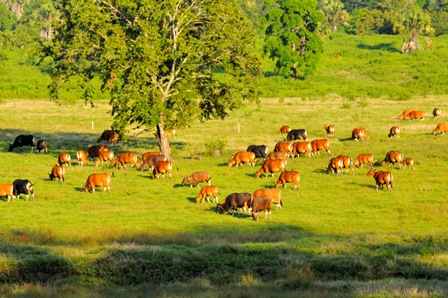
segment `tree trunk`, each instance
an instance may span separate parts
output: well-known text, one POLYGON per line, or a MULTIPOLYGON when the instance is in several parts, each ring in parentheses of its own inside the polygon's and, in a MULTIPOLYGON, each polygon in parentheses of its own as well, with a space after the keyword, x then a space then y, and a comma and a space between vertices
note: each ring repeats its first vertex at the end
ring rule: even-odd
POLYGON ((157 127, 157 134, 160 151, 162 152, 169 161, 172 161, 170 147, 167 136, 164 129, 163 125, 159 124, 155 127, 157 127))

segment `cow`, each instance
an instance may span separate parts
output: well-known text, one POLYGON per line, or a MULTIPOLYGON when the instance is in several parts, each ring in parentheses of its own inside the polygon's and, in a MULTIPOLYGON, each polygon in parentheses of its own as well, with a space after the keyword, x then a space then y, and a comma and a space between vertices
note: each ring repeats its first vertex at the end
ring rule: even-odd
POLYGON ((189 187, 193 187, 193 185, 197 185, 199 188, 199 184, 203 182, 207 182, 209 186, 210 184, 211 186, 211 177, 209 172, 207 171, 201 171, 199 172, 195 172, 190 175, 191 176, 184 177, 183 182, 182 180, 182 185, 184 185, 187 183, 191 186, 189 187))
POLYGON ((110 192, 110 188, 111 176, 109 173, 96 173, 89 175, 85 184, 84 189, 86 193, 91 189, 92 189, 92 193, 94 193, 96 187, 103 187, 103 192, 107 191, 106 190, 110 192))
POLYGON ((64 182, 65 178, 64 179, 65 172, 65 168, 61 165, 55 165, 55 167, 54 165, 50 174, 49 172, 49 177, 51 181, 58 179, 61 183, 64 182))
POLYGON ((291 131, 291 127, 286 125, 285 125, 281 127, 279 133, 277 134, 282 135, 288 133, 291 131))
POLYGON ((361 154, 356 158, 354 162, 354 166, 363 167, 363 164, 368 163, 369 163, 372 167, 374 162, 374 158, 373 154, 369 154, 370 153, 366 154, 361 154))
POLYGON ((107 161, 113 162, 112 161, 114 158, 114 152, 112 151, 106 150, 108 151, 102 151, 99 155, 97 159, 95 161, 94 166, 97 167, 101 161, 102 166, 104 166, 104 163, 107 161))
POLYGON ((396 163, 400 164, 399 165, 400 170, 403 160, 403 154, 399 151, 388 151, 383 161, 381 161, 381 166, 384 166, 386 163, 388 166, 389 167, 391 163, 394 165, 396 163))
POLYGON ((69 153, 67 152, 61 152, 58 158, 58 164, 61 166, 66 165, 71 166, 71 157, 69 153))
POLYGON ((376 182, 376 190, 379 190, 379 186, 383 187, 384 183, 387 187, 388 192, 389 190, 394 189, 394 184, 393 177, 392 173, 389 172, 377 171, 372 167, 367 173, 366 175, 369 176, 373 176, 376 182))
POLYGON ((23 150, 22 146, 31 146, 32 148, 36 147, 37 138, 33 135, 20 135, 16 137, 13 144, 10 144, 8 152, 12 152, 14 148, 21 148, 22 152, 23 150))
POLYGON ((296 154, 298 157, 301 153, 302 154, 305 156, 311 156, 313 152, 313 149, 311 145, 311 142, 294 142, 292 146, 292 155, 294 158, 296 154))
POLYGON ((12 197, 13 201, 17 200, 14 194, 14 185, 10 183, 5 183, 7 184, 0 184, 0 195, 1 197, 6 196, 8 199, 8 203, 12 197))
POLYGON ((119 131, 113 130, 104 130, 100 137, 99 139, 98 137, 97 143, 105 142, 111 144, 117 144, 120 138, 119 131))
POLYGON ((35 196, 34 195, 33 185, 29 180, 25 179, 18 179, 13 182, 14 189, 13 191, 13 195, 18 199, 19 199, 20 194, 25 194, 26 198, 26 201, 28 201, 29 195, 30 193, 33 199, 34 199, 35 196))
POLYGON ((332 136, 332 137, 334 136, 334 132, 335 128, 334 125, 326 125, 325 123, 324 128, 328 136, 332 136))
POLYGON ((276 160, 266 160, 262 165, 260 169, 256 172, 255 177, 256 178, 258 178, 263 172, 267 177, 270 172, 273 178, 274 172, 278 172, 279 171, 284 172, 286 164, 284 160, 280 160, 278 159, 276 160))
POLYGON ((438 118, 441 114, 441 109, 439 108, 434 108, 433 113, 434 118, 438 118))
POLYGON ((47 153, 48 151, 47 142, 45 140, 41 139, 39 141, 38 139, 36 146, 36 150, 40 153, 47 153))
POLYGON ((232 210, 232 216, 233 216, 236 210, 237 214, 239 214, 239 208, 242 208, 245 212, 249 207, 252 196, 250 193, 244 192, 242 193, 233 193, 227 196, 223 202, 219 204, 217 204, 215 211, 219 210, 221 214, 223 214, 230 210, 232 210))
POLYGON ((137 164, 138 158, 137 159, 137 154, 132 152, 121 152, 123 153, 119 153, 110 163, 110 167, 113 167, 119 163, 124 170, 126 168, 126 164, 130 164, 130 168, 137 164))
POLYGON ((85 150, 78 150, 76 154, 77 162, 78 160, 78 165, 88 165, 88 159, 89 153, 84 151, 85 150))
POLYGON ((404 168, 405 170, 407 166, 408 166, 414 170, 414 160, 411 158, 405 158, 403 161, 404 168))
POLYGON ((276 183, 274 184, 275 188, 277 188, 278 189, 280 184, 282 184, 285 189, 286 187, 286 183, 293 183, 294 185, 294 191, 297 187, 297 189, 300 189, 300 182, 301 176, 299 172, 295 171, 285 171, 281 173, 276 183))
POLYGON ((200 192, 196 198, 196 204, 198 204, 202 199, 202 203, 204 203, 204 200, 207 199, 207 202, 211 202, 209 200, 209 196, 213 196, 214 200, 212 201, 218 203, 218 187, 213 185, 206 185, 208 186, 203 186, 200 192))
POLYGON ((276 209, 282 208, 281 191, 282 190, 276 189, 257 189, 259 190, 255 190, 252 194, 252 198, 254 199, 258 197, 262 197, 264 196, 269 197, 272 203, 276 204, 276 209))
POLYGON ((346 173, 348 173, 350 167, 352 170, 352 174, 354 174, 354 163, 352 158, 348 156, 340 155, 336 157, 342 159, 343 163, 341 170, 344 169, 346 170, 346 173))
POLYGON ((392 126, 390 129, 389 138, 391 138, 395 136, 397 136, 398 139, 400 136, 400 127, 398 126, 392 126))
POLYGON ((302 139, 305 141, 307 141, 307 131, 304 129, 294 129, 289 131, 285 139, 285 141, 293 141, 297 140, 302 139))
POLYGON ((333 175, 338 174, 341 172, 344 165, 343 159, 339 157, 333 157, 335 158, 331 158, 327 167, 326 174, 327 172, 327 174, 331 172, 333 175))
POLYGON ((402 120, 406 119, 406 118, 410 112, 414 111, 412 110, 404 110, 400 116, 398 116, 398 119, 404 119, 402 120))
POLYGON ((413 120, 418 119, 422 120, 424 119, 424 115, 423 111, 407 110, 406 109, 398 118, 398 119, 409 120, 413 120))
POLYGON ((251 200, 250 207, 253 220, 258 221, 258 217, 261 211, 265 211, 265 220, 269 214, 270 220, 271 218, 271 200, 269 197, 263 196, 261 197, 254 198, 251 200))
POLYGON ((141 158, 137 163, 137 169, 141 169, 140 168, 144 163, 146 159, 150 156, 155 155, 159 155, 163 154, 159 151, 148 151, 143 154, 141 158))
POLYGON ((158 179, 158 175, 162 173, 162 177, 165 178, 165 173, 168 173, 169 177, 172 178, 172 164, 170 161, 160 160, 155 163, 152 174, 152 178, 153 180, 156 176, 158 179))
POLYGON ((359 140, 362 142, 365 136, 368 140, 370 140, 370 136, 363 127, 357 127, 352 130, 352 138, 354 141, 358 141, 359 140))
POLYGON ((436 126, 436 127, 433 131, 433 135, 436 135, 437 133, 441 133, 443 136, 445 132, 448 132, 448 123, 441 123, 436 126))
POLYGON ((274 152, 284 151, 286 152, 288 156, 292 155, 292 143, 288 142, 279 142, 275 145, 274 150, 274 152))
POLYGON ((104 151, 108 151, 108 147, 104 145, 95 145, 97 146, 93 146, 89 147, 87 153, 88 153, 88 157, 94 158, 95 157, 99 157, 100 153, 104 151))
POLYGON ((283 151, 275 151, 270 153, 269 153, 267 157, 266 156, 266 160, 272 160, 277 159, 284 160, 286 165, 287 156, 288 156, 287 152, 283 151))
POLYGON ((137 164, 137 169, 138 167, 140 171, 144 171, 148 167, 150 171, 154 169, 153 168, 158 161, 166 161, 167 159, 164 154, 159 154, 157 155, 147 155, 145 159, 141 165, 139 164, 137 164))
POLYGON ((249 145, 246 151, 251 152, 252 152, 255 154, 255 158, 267 159, 266 158, 269 150, 268 147, 265 145, 249 145))
POLYGON ((317 152, 320 156, 320 151, 325 149, 328 156, 329 155, 331 154, 330 147, 330 143, 328 139, 318 139, 311 141, 311 146, 313 151, 313 155, 316 155, 317 152))
POLYGON ((247 163, 251 166, 254 166, 255 162, 255 153, 246 151, 239 151, 232 155, 231 159, 228 163, 228 167, 230 168, 233 164, 236 167, 243 164, 243 163, 247 163))

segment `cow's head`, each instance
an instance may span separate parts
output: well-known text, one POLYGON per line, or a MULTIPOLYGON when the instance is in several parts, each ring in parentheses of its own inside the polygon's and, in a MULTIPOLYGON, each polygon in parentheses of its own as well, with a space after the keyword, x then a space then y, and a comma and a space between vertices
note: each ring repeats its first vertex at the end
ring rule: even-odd
POLYGON ((252 216, 253 220, 258 221, 258 217, 260 213, 261 212, 252 212, 252 216))
POLYGON ((13 151, 14 147, 13 144, 10 144, 8 151, 10 152, 13 151))

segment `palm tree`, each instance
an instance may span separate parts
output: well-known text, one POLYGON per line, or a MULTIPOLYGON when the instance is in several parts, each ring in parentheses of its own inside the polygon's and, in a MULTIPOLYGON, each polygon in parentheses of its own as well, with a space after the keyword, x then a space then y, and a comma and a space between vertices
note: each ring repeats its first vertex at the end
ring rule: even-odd
POLYGON ((344 4, 339 0, 319 0, 319 9, 324 13, 326 22, 330 25, 331 31, 333 33, 337 31, 338 25, 347 21, 349 17, 348 12, 344 8, 344 4))

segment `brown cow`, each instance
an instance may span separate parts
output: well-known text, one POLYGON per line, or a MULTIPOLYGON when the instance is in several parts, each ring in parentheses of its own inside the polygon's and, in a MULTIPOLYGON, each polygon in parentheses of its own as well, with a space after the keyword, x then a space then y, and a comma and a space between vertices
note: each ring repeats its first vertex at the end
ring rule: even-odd
POLYGON ((394 165, 396 163, 400 164, 399 165, 400 170, 403 160, 403 154, 399 151, 388 151, 383 161, 381 161, 381 166, 384 166, 386 163, 388 166, 389 167, 391 163, 394 165))
POLYGON ((433 113, 434 118, 438 118, 441 114, 441 109, 439 108, 434 108, 433 113))
POLYGON ((311 156, 313 152, 313 149, 311 145, 311 142, 294 142, 292 146, 292 156, 295 157, 295 155, 300 156, 298 155, 302 154, 305 156, 311 156))
POLYGON ((285 189, 286 187, 286 183, 293 183, 294 185, 294 191, 297 187, 297 189, 300 189, 300 181, 301 177, 299 172, 295 171, 285 171, 281 173, 276 183, 274 184, 276 189, 278 189, 280 184, 282 184, 285 189))
POLYGON ((199 188, 199 184, 204 181, 208 183, 209 186, 211 184, 211 180, 210 173, 206 171, 202 171, 200 172, 195 172, 193 173, 189 176, 184 178, 182 182, 182 185, 186 185, 184 184, 189 183, 191 188, 193 185, 197 185, 199 188))
POLYGON ((92 146, 88 148, 88 157, 94 158, 95 157, 99 157, 100 153, 108 150, 108 147, 104 145, 95 145, 97 146, 92 146))
POLYGON ((334 125, 326 125, 325 123, 324 127, 326 132, 328 136, 334 136, 334 132, 335 128, 334 125))
POLYGON ((313 151, 313 155, 316 155, 317 152, 320 156, 320 150, 326 150, 327 155, 329 155, 331 154, 330 149, 330 143, 328 139, 318 139, 311 141, 311 146, 313 151))
POLYGON ((198 204, 201 199, 203 204, 204 202, 204 200, 207 199, 207 202, 211 202, 209 200, 209 196, 213 196, 214 198, 213 202, 219 203, 218 202, 218 188, 217 186, 209 185, 207 186, 203 186, 200 192, 196 198, 196 204, 198 204))
POLYGON ((341 172, 344 165, 344 163, 343 159, 339 157, 335 157, 330 159, 326 172, 328 173, 332 172, 333 175, 338 174, 341 172))
POLYGON ((407 110, 405 110, 398 118, 398 119, 409 120, 419 119, 422 120, 424 119, 424 115, 423 111, 407 110))
POLYGON ((14 185, 9 183, 5 183, 7 184, 0 184, 0 196, 6 196, 8 199, 8 203, 12 197, 13 201, 17 200, 16 199, 16 196, 14 196, 14 185))
POLYGON ((112 161, 114 158, 114 152, 112 151, 106 150, 108 151, 102 151, 99 155, 94 164, 95 167, 97 167, 101 161, 102 166, 104 166, 104 163, 107 161, 113 162, 112 161))
POLYGON ((106 190, 110 191, 110 187, 111 177, 109 173, 96 173, 89 175, 89 176, 84 187, 85 192, 88 192, 91 188, 93 193, 95 192, 95 188, 98 187, 103 187, 103 191, 107 191, 106 190))
POLYGON ((160 160, 155 163, 152 174, 152 178, 153 180, 156 176, 158 179, 158 175, 162 173, 162 177, 165 178, 165 173, 168 173, 169 177, 172 178, 172 164, 170 161, 160 160))
POLYGON ((276 189, 258 189, 253 192, 252 197, 254 199, 260 197, 265 197, 263 196, 269 197, 272 203, 276 204, 276 209, 282 208, 281 191, 282 190, 276 189))
POLYGON ((403 161, 404 168, 405 170, 407 166, 408 166, 414 170, 414 160, 411 158, 405 158, 403 161))
POLYGON ((58 164, 61 166, 65 164, 69 166, 71 166, 71 158, 70 154, 66 152, 61 152, 58 158, 58 164))
POLYGON ((267 177, 270 172, 273 178, 274 176, 274 172, 278 172, 279 171, 284 172, 286 164, 284 160, 280 160, 279 159, 275 160, 266 160, 262 165, 260 169, 256 172, 255 177, 256 178, 258 178, 263 172, 267 177))
POLYGON ((291 131, 291 127, 289 126, 285 126, 287 125, 281 127, 279 132, 278 134, 280 135, 288 133, 291 131))
POLYGON ((440 132, 443 136, 445 132, 448 132, 448 123, 441 123, 436 126, 436 127, 433 131, 433 135, 435 135, 440 132))
POLYGON ((152 155, 159 155, 163 154, 159 151, 148 151, 150 152, 146 152, 142 155, 141 159, 137 162, 137 168, 139 169, 144 163, 147 158, 152 155))
POLYGON ((61 183, 64 182, 65 169, 64 167, 59 165, 55 165, 52 169, 52 171, 49 175, 50 180, 52 181, 56 179, 57 177, 61 183))
POLYGON ((392 126, 390 129, 389 138, 396 136, 397 136, 398 139, 400 136, 400 127, 398 126, 392 126))
POLYGON ((361 154, 355 159, 354 164, 354 166, 363 167, 363 164, 368 163, 369 163, 372 167, 374 162, 374 158, 373 154, 361 154))
POLYGON ((265 220, 269 214, 270 220, 271 218, 271 200, 268 196, 263 196, 261 197, 254 198, 251 200, 250 207, 253 220, 258 221, 258 217, 261 211, 265 211, 265 220))
POLYGON ((352 138, 354 141, 358 141, 359 139, 362 143, 364 137, 370 140, 370 136, 363 127, 357 127, 352 130, 352 138))
POLYGON ((404 110, 400 116, 398 116, 398 119, 404 119, 402 120, 406 119, 407 115, 414 110, 404 110))
POLYGON ((236 152, 236 153, 232 155, 231 159, 228 163, 228 167, 230 167, 234 164, 236 168, 244 163, 248 163, 250 166, 254 166, 255 162, 255 153, 246 151, 239 151, 241 152, 236 152))
POLYGON ((266 159, 267 160, 273 160, 277 159, 284 160, 286 163, 287 157, 287 152, 283 151, 279 151, 275 152, 276 151, 269 153, 266 159))
POLYGON ((89 154, 83 150, 78 150, 76 154, 77 162, 78 160, 78 165, 88 165, 88 158, 89 154))
POLYGON ((393 177, 392 173, 388 172, 379 171, 375 171, 373 167, 367 172, 366 176, 373 176, 376 182, 376 190, 379 190, 380 185, 382 188, 384 184, 387 186, 388 191, 395 188, 394 187, 393 177))
POLYGON ((49 152, 48 151, 47 143, 46 140, 40 139, 39 141, 38 139, 36 146, 36 150, 40 153, 44 152, 45 153, 49 152))
POLYGON ((140 171, 144 171, 146 167, 147 168, 151 171, 155 165, 158 161, 165 161, 168 159, 162 154, 154 155, 148 154, 145 158, 142 164, 140 164, 141 160, 138 164, 137 162, 137 169, 138 167, 140 171))
POLYGON ((137 155, 136 153, 130 152, 122 152, 117 155, 117 157, 110 161, 110 167, 114 167, 116 164, 120 164, 123 169, 127 168, 126 167, 125 164, 130 164, 130 168, 137 164, 137 159, 138 161, 137 155))
POLYGON ((285 142, 278 142, 275 146, 274 148, 274 152, 278 152, 282 151, 286 152, 288 156, 292 155, 292 143, 284 141, 285 142))
POLYGON ((103 141, 108 143, 111 144, 117 144, 120 137, 119 132, 120 131, 112 130, 104 130, 100 137, 97 141, 97 143, 99 143, 103 141))
POLYGON ((336 157, 342 159, 343 163, 341 170, 344 169, 346 170, 346 173, 348 173, 350 167, 352 170, 352 174, 354 174, 354 163, 352 158, 348 156, 340 155, 336 157))

